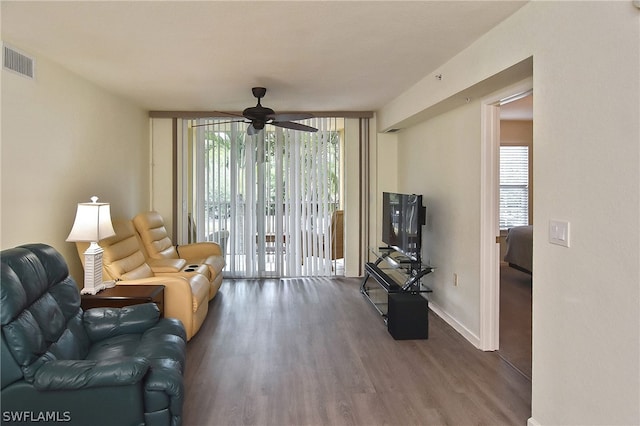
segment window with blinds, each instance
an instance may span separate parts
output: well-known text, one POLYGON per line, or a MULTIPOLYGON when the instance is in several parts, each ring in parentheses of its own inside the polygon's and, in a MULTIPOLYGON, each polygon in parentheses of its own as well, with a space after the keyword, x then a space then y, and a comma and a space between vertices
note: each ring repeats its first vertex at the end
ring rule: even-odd
POLYGON ((499 221, 500 229, 507 229, 516 226, 529 225, 529 146, 500 146, 500 217, 499 221))

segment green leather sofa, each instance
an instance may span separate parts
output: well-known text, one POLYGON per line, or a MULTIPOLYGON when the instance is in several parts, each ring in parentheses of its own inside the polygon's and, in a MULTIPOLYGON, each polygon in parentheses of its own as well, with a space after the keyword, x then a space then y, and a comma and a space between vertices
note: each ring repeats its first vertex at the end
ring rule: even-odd
POLYGON ((80 293, 63 257, 52 247, 42 244, 31 244, 1 251, 0 311, 1 327, 1 424, 142 425, 181 425, 184 392, 183 379, 186 351, 186 336, 184 328, 178 320, 159 317, 159 310, 155 304, 142 304, 120 309, 100 308, 83 311, 80 307, 80 293))

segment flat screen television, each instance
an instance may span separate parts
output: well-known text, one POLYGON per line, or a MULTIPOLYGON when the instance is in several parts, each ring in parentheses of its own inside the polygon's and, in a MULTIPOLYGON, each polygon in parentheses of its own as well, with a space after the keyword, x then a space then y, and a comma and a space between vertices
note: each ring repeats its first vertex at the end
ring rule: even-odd
POLYGON ((420 262, 420 258, 422 237, 422 227, 425 223, 425 215, 426 209, 422 206, 422 195, 383 192, 382 225, 382 241, 390 247, 406 256, 414 261, 420 262))

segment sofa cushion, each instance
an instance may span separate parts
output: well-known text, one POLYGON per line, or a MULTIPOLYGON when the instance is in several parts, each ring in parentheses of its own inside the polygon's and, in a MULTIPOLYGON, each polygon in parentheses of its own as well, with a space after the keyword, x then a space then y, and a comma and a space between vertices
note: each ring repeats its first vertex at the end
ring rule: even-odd
POLYGON ((140 213, 133 218, 133 222, 135 227, 138 231, 143 244, 150 258, 179 258, 178 254, 169 237, 162 217, 158 212, 152 211, 150 212, 140 213))
POLYGON ((108 238, 101 241, 103 248, 110 248, 103 253, 103 265, 105 270, 112 279, 116 279, 127 280, 153 277, 153 272, 145 260, 145 256, 141 250, 136 232, 131 222, 127 220, 112 220, 113 226, 116 233, 113 237, 108 238))

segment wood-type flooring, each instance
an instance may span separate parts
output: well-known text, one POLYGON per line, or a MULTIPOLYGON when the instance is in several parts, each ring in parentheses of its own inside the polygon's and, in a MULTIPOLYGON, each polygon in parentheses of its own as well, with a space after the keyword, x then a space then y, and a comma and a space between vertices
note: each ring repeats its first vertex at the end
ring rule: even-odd
POLYGON ((482 352, 474 347, 433 313, 429 312, 429 340, 396 341, 388 333, 380 316, 359 292, 359 280, 342 278, 306 278, 297 279, 225 280, 216 298, 210 303, 208 316, 199 332, 188 344, 183 425, 187 426, 214 425, 525 425, 530 415, 531 383, 495 352, 482 352))
POLYGON ((532 372, 532 275, 523 272, 502 264, 500 270, 500 334, 499 354, 531 380, 532 372))

